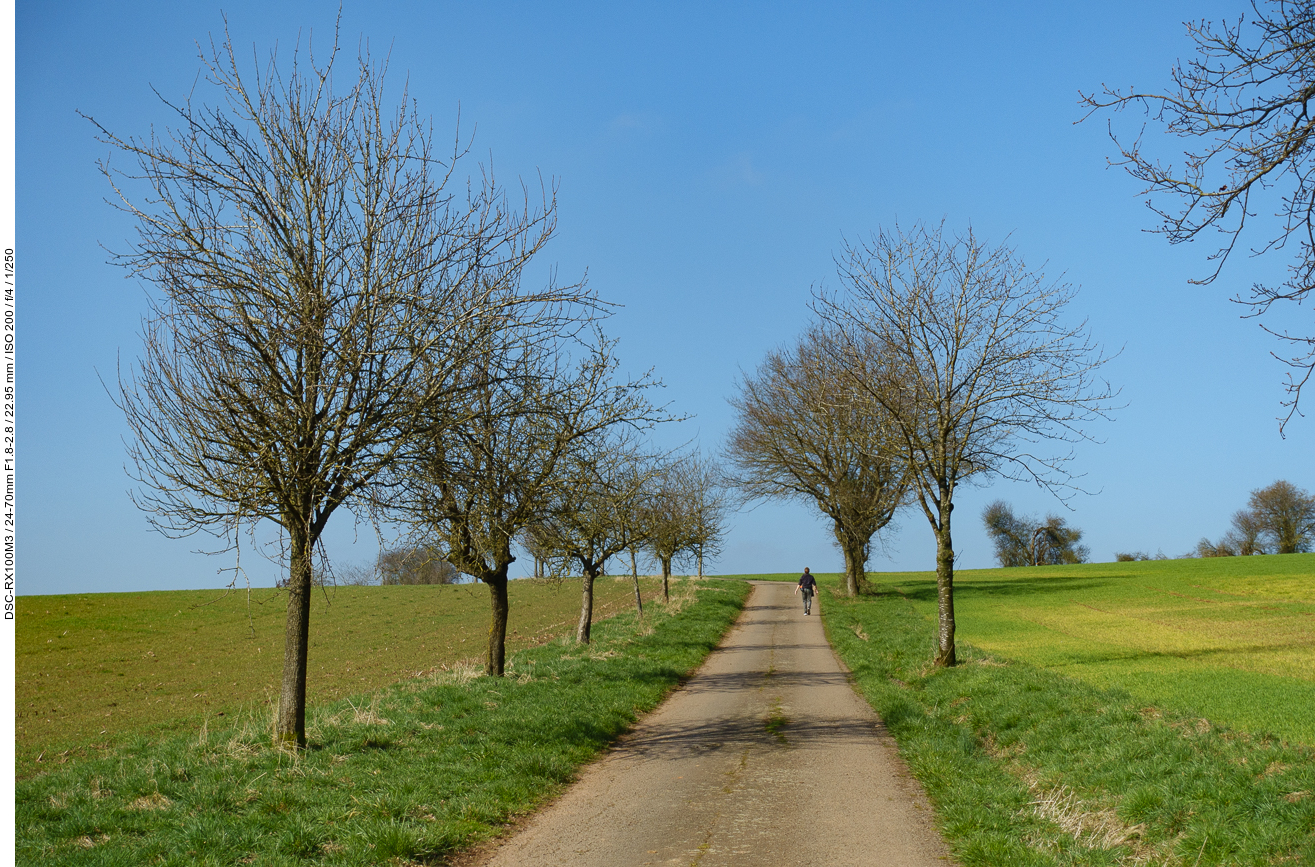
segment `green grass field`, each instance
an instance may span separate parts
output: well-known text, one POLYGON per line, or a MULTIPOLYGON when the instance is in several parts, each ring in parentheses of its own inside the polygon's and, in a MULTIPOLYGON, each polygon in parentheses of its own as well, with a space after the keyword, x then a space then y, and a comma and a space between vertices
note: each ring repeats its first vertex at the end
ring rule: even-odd
MULTIPOLYGON (((282 662, 286 597, 267 588, 247 594, 216 591, 179 591, 18 597, 16 627, 16 712, 18 777, 142 731, 196 730, 204 719, 225 718, 241 710, 266 706, 277 694, 282 662)), ((439 586, 341 587, 314 593, 307 698, 312 705, 362 693, 464 661, 483 659, 489 613, 488 590, 483 584, 439 586)), ((579 613, 579 581, 513 581, 510 586, 509 651, 539 644, 572 630, 579 613)), ((597 582, 595 614, 600 620, 633 607, 632 583, 626 578, 597 582)), ((660 594, 659 582, 641 578, 646 599, 660 594)))
POLYGON ((829 576, 822 611, 829 637, 932 800, 939 825, 963 867, 1100 867, 1140 864, 1204 867, 1315 864, 1315 750, 1307 736, 1312 708, 1305 677, 1310 652, 1308 575, 1315 558, 1304 556, 1230 562, 1184 561, 957 573, 956 589, 960 666, 934 668, 934 578, 929 575, 873 575, 871 592, 853 601, 834 594, 839 582, 829 576))
MULTIPOLYGON (((1164 706, 1235 728, 1315 744, 1315 554, 1239 558, 1222 558, 963 571, 955 572, 957 639, 1001 656, 1034 664, 1097 686, 1121 688, 1148 705, 1164 706)), ((932 622, 935 615, 935 578, 931 573, 882 573, 871 576, 877 586, 894 589, 909 599, 917 612, 932 622)))
MULTIPOLYGON (((593 644, 581 647, 569 639, 532 643, 510 654, 507 678, 484 678, 475 667, 456 665, 314 706, 308 714, 308 750, 291 754, 271 745, 270 714, 263 706, 209 719, 191 730, 163 734, 140 727, 113 746, 72 756, 16 783, 16 854, 20 864, 133 865, 441 864, 448 855, 492 834, 554 793, 588 760, 655 704, 714 648, 739 613, 748 589, 742 582, 685 581, 675 583, 671 605, 650 604, 641 623, 630 610, 595 625, 593 644)), ((449 590, 438 611, 479 606, 449 590)), ((366 588, 373 602, 398 590, 433 592, 434 588, 366 588)), ((512 598, 528 609, 525 593, 551 593, 548 588, 523 585, 512 598)), ((399 634, 390 630, 389 649, 404 654, 399 634)), ((392 610, 393 623, 404 621, 403 603, 392 610)), ((401 593, 395 600, 442 599, 401 593)))

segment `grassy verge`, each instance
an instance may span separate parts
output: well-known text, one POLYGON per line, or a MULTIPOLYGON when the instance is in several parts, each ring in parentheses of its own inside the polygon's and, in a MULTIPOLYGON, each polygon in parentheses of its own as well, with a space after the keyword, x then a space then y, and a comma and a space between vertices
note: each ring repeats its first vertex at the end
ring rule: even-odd
POLYGON ((500 825, 555 792, 577 769, 656 703, 713 649, 741 609, 748 587, 738 582, 678 583, 672 604, 651 606, 643 623, 624 613, 595 626, 595 642, 586 649, 560 640, 514 652, 506 679, 489 679, 462 665, 314 709, 308 727, 311 748, 297 756, 269 748, 269 718, 253 714, 164 739, 142 738, 93 758, 80 760, 17 783, 16 856, 24 864, 325 864, 438 863, 449 853, 495 833, 500 825))
MULTIPOLYGON (((16 721, 18 777, 105 747, 146 731, 158 736, 198 729, 204 719, 225 719, 245 708, 266 707, 277 693, 282 664, 286 596, 264 588, 248 596, 211 591, 181 591, 18 597, 16 641, 16 721)), ((441 586, 340 587, 313 594, 307 698, 316 704, 378 689, 422 673, 482 657, 485 647, 489 614, 488 590, 484 584, 441 586)), ((574 627, 579 610, 579 581, 512 581, 508 644, 512 651, 546 642, 574 627)), ((596 615, 600 620, 633 606, 633 587, 628 579, 599 581, 596 587, 596 615)), ((645 597, 661 595, 658 579, 644 579, 645 597)))
POLYGON ((1023 662, 1001 659, 961 642, 961 666, 944 671, 931 668, 933 628, 920 603, 888 585, 878 585, 873 594, 852 602, 835 595, 823 611, 829 637, 861 688, 899 743, 903 756, 934 802, 943 832, 964 867, 1144 864, 1208 867, 1212 865, 1315 864, 1315 750, 1274 737, 1223 728, 1200 718, 1147 704, 1124 690, 1106 688, 1023 662))

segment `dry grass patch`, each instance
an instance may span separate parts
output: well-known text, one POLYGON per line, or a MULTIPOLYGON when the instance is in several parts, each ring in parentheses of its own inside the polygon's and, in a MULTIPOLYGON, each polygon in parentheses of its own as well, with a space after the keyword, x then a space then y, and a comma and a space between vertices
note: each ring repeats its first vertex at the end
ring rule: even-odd
POLYGON ((128 805, 128 809, 139 811, 154 811, 167 810, 172 804, 171 800, 158 792, 155 792, 150 795, 137 798, 128 805))
POLYGON ((1139 844, 1146 828, 1143 824, 1129 825, 1121 821, 1114 810, 1106 807, 1098 807, 1080 797, 1065 784, 1048 790, 1041 786, 1033 779, 1026 781, 1035 798, 1029 805, 1034 815, 1057 826, 1061 832, 1072 837, 1074 841, 1086 848, 1108 850, 1126 846, 1133 851, 1136 863, 1148 863, 1153 855, 1148 851, 1139 851, 1139 844))

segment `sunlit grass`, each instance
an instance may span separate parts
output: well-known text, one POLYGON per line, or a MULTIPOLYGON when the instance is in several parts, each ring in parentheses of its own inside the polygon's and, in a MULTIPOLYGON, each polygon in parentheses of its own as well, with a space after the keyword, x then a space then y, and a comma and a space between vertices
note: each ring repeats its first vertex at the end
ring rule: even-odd
MULTIPOLYGON (((16 662, 16 712, 18 775, 31 774, 42 765, 68 758, 67 751, 112 743, 131 732, 196 728, 203 719, 225 719, 241 710, 264 709, 277 697, 283 654, 286 596, 269 588, 241 594, 202 590, 17 597, 16 662)), ((482 583, 446 586, 337 587, 313 594, 307 693, 312 705, 375 689, 432 670, 482 658, 486 646, 489 611, 488 590, 482 583)), ((572 630, 579 613, 579 581, 523 581, 510 582, 509 648, 531 647, 572 630)), ((629 578, 597 582, 595 611, 600 620, 634 605, 629 578)), ((646 598, 660 591, 656 579, 642 579, 646 598)))
MULTIPOLYGON (((1019 611, 1052 611, 1063 603, 1043 602, 1029 610, 1020 597, 1064 598, 1080 592, 1114 610, 1118 601, 1090 586, 1039 593, 1032 580, 1054 590, 1057 575, 1016 577, 980 583, 973 604, 959 606, 961 665, 947 670, 932 667, 934 636, 923 576, 906 576, 855 601, 828 597, 824 617, 829 637, 900 746, 901 753, 932 799, 939 824, 963 867, 1156 864, 1204 867, 1231 865, 1315 864, 1315 749, 1225 725, 1184 709, 1197 700, 1237 710, 1260 694, 1265 676, 1245 669, 1198 667, 1137 679, 1148 667, 1131 667, 1113 653, 1103 672, 1074 644, 1042 666, 1018 660, 1027 651, 1044 658, 1050 629, 1025 620, 1022 639, 1008 629, 1019 611), (996 616, 992 629, 1022 652, 1009 659, 974 647, 964 633, 992 631, 968 624, 972 616, 996 616), (1012 598, 1013 620, 981 600, 992 593, 1012 598), (1187 674, 1196 679, 1166 698, 1164 684, 1187 674), (1137 688, 1098 686, 1102 673, 1137 688), (1003 580, 1015 581, 1003 595, 1003 580)), ((1168 641, 1163 635, 1121 632, 1136 659, 1148 654, 1135 646, 1168 641)), ((1311 705, 1283 708, 1275 717, 1298 729, 1311 705)), ((1165 589, 1166 580, 1132 570, 1121 575, 1150 585, 1150 598, 1165 589)), ((1200 642, 1208 627, 1188 628, 1183 643, 1200 642)), ((1272 689, 1289 696, 1296 679, 1284 676, 1272 689)), ((1150 656, 1167 667, 1173 656, 1150 656)), ((1164 623, 1179 622, 1162 608, 1164 623)))
POLYGON ((532 808, 571 779, 577 767, 602 749, 703 660, 737 617, 748 589, 741 582, 682 582, 674 587, 673 605, 651 604, 641 625, 630 612, 596 625, 591 647, 558 639, 512 652, 506 678, 484 678, 474 666, 454 664, 382 689, 319 705, 308 714, 308 750, 296 755, 271 746, 268 712, 260 708, 202 724, 186 734, 130 736, 116 747, 72 760, 16 783, 18 863, 88 865, 121 864, 436 864, 451 852, 497 832, 507 820, 532 808))
MULTIPOLYGON (((1315 554, 961 571, 955 573, 957 638, 997 654, 1057 671, 1095 685, 1122 688, 1146 704, 1163 705, 1234 727, 1315 743, 1315 554)), ((935 618, 935 578, 931 573, 879 573, 871 576, 875 586, 898 590, 929 623, 935 618)))

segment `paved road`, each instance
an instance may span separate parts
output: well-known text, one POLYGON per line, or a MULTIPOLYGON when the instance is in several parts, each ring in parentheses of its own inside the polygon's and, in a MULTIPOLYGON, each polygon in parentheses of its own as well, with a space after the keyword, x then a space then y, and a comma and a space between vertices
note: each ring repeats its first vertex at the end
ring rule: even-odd
POLYGON ((791 584, 758 581, 736 626, 697 674, 604 758, 587 768, 575 785, 500 846, 473 862, 500 867, 550 865, 578 867, 629 867, 633 865, 795 865, 919 867, 951 863, 946 848, 934 828, 924 795, 898 758, 893 741, 865 702, 856 696, 824 636, 819 616, 805 617, 791 584))

